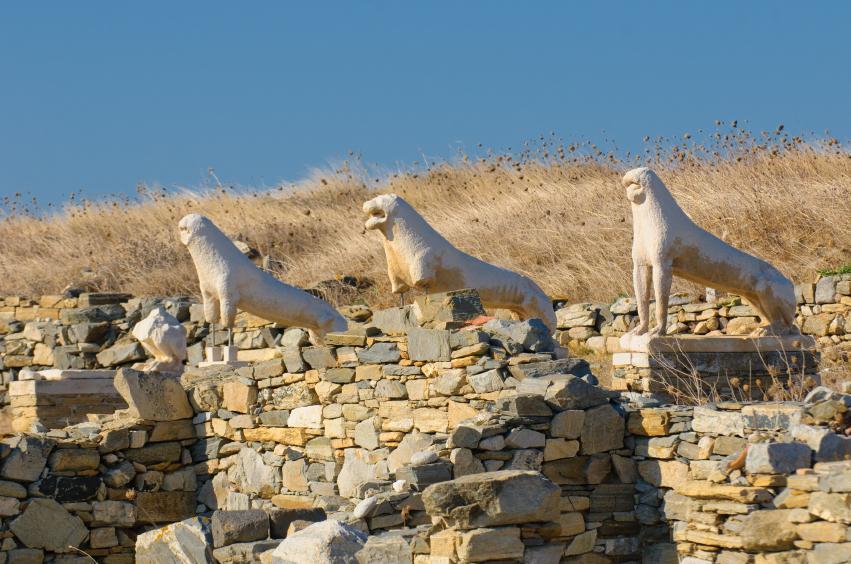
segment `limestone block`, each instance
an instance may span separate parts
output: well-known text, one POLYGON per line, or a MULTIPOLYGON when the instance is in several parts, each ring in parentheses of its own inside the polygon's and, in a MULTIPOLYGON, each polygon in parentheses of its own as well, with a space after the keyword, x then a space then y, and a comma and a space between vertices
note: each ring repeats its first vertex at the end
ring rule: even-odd
POLYGON ((558 413, 552 418, 551 422, 550 435, 554 437, 561 437, 569 439, 576 439, 580 437, 584 424, 585 414, 585 410, 566 410, 558 413))
POLYGON ((249 542, 268 538, 269 532, 269 516, 265 511, 258 509, 239 511, 226 511, 218 510, 213 513, 211 520, 211 525, 213 544, 216 548, 240 542, 249 542))
POLYGON ((451 360, 451 350, 449 342, 449 331, 444 330, 413 328, 408 333, 408 354, 411 360, 416 361, 434 362, 447 361, 451 360))
POLYGON ((155 421, 169 421, 190 418, 194 415, 186 394, 179 381, 175 377, 160 373, 146 373, 122 367, 116 374, 114 384, 115 388, 128 405, 132 416, 155 421))
POLYGON ((182 564, 186 562, 213 562, 212 545, 209 522, 205 519, 198 517, 193 517, 182 521, 171 524, 139 534, 136 539, 135 550, 135 561, 139 564, 182 564))
POLYGON ((592 385, 575 376, 567 375, 551 376, 552 384, 547 388, 545 399, 549 405, 558 410, 588 409, 608 402, 608 394, 600 388, 592 385))
POLYGON ((378 342, 367 348, 357 351, 357 358, 360 363, 365 364, 376 364, 397 363, 401 358, 401 354, 396 344, 391 342, 378 342))
POLYGON ((144 350, 139 343, 132 342, 130 343, 120 343, 116 344, 111 347, 100 352, 96 355, 98 363, 102 366, 110 367, 124 364, 135 361, 142 360, 145 358, 144 350))
POLYGON ((693 412, 692 429, 696 432, 732 436, 744 436, 745 421, 741 413, 736 411, 721 411, 707 407, 695 407, 693 412))
POLYGON ((835 493, 813 492, 810 497, 809 505, 808 509, 810 513, 827 521, 842 523, 847 525, 851 523, 851 494, 847 493, 835 493))
POLYGON ((415 432, 406 435, 399 445, 393 451, 387 458, 387 464, 389 472, 394 472, 399 468, 410 463, 412 457, 414 453, 423 451, 433 444, 434 438, 428 434, 419 432, 415 432))
POLYGON ((297 407, 291 411, 288 420, 288 426, 315 429, 322 429, 322 405, 313 405, 315 406, 297 407))
POLYGON ((546 436, 542 433, 524 428, 516 428, 509 433, 505 440, 506 446, 513 449, 542 448, 546 445, 546 436))
POLYGON ((376 417, 372 417, 359 422, 355 427, 354 442, 358 445, 369 450, 373 450, 379 447, 379 442, 380 420, 376 417))
POLYGON ((307 562, 318 564, 334 564, 340 562, 357 562, 356 555, 363 547, 367 539, 366 535, 352 526, 333 520, 324 520, 309 526, 293 534, 288 535, 278 546, 272 554, 272 564, 300 564, 307 562))
POLYGON ((582 454, 592 454, 621 448, 623 444, 623 439, 625 423, 622 415, 611 406, 606 404, 589 409, 585 415, 580 440, 582 454))
POLYGON ((226 382, 223 386, 223 407, 228 410, 239 413, 250 413, 252 406, 256 402, 258 391, 256 386, 248 384, 239 380, 233 380, 226 382))
POLYGON ((419 431, 427 433, 445 433, 448 429, 448 414, 440 409, 432 408, 418 408, 413 411, 413 415, 414 425, 419 431))
POLYGON ((500 527, 496 528, 482 528, 458 533, 457 546, 457 553, 462 562, 482 562, 504 560, 522 560, 524 553, 524 545, 520 538, 520 529, 516 527, 500 527))
POLYGON ((498 391, 503 388, 503 378, 501 377, 499 369, 495 369, 467 376, 467 381, 473 388, 476 393, 481 394, 498 391))
POLYGON ((638 462, 638 471, 642 479, 657 487, 674 488, 683 484, 687 481, 689 468, 688 464, 674 460, 669 461, 653 460, 646 460, 638 462))
POLYGON ((835 276, 824 276, 819 279, 815 287, 815 304, 823 304, 832 303, 835 301, 836 287, 839 277, 835 276))
POLYGON ((61 448, 53 451, 49 458, 49 465, 54 472, 69 471, 73 472, 78 471, 93 470, 97 469, 100 462, 100 454, 94 449, 75 449, 61 448))
POLYGON ((544 451, 544 461, 554 460, 573 457, 578 453, 580 445, 579 441, 560 438, 547 439, 544 451))
POLYGON ((449 526, 463 529, 555 520, 560 516, 559 505, 560 489, 538 472, 506 470, 502 471, 474 474, 430 486, 423 492, 423 500, 427 512, 433 517, 437 516, 446 520, 449 526), (453 510, 460 505, 471 507, 469 511, 459 512, 453 510))
POLYGON ((798 510, 785 510, 775 509, 755 511, 744 517, 742 521, 741 537, 743 549, 751 551, 758 551, 762 550, 773 551, 793 548, 794 542, 798 536, 795 523, 790 520, 790 512, 798 510))
POLYGON ((165 523, 184 520, 194 515, 196 508, 196 492, 174 491, 158 491, 156 492, 138 492, 135 501, 139 515, 143 515, 146 522, 165 523))
POLYGON ((746 459, 746 472, 753 474, 789 474, 800 468, 809 468, 811 464, 812 451, 809 446, 798 443, 757 443, 749 446, 746 459))
POLYGON ((449 401, 447 404, 447 423, 449 429, 453 428, 463 421, 464 421, 476 415, 477 411, 467 403, 455 401, 449 401))
POLYGON ((227 474, 229 481, 237 486, 240 492, 251 494, 267 499, 278 493, 281 480, 279 472, 275 467, 267 464, 259 453, 253 449, 245 447, 239 450, 234 463, 229 469, 227 474))
POLYGON ((0 469, 0 477, 17 481, 30 482, 37 480, 48 461, 48 457, 53 448, 55 443, 51 441, 28 436, 20 436, 12 444, 12 450, 3 462, 2 469, 0 469))
POLYGON ((357 562, 360 564, 372 564, 378 562, 413 562, 412 546, 402 536, 388 532, 376 535, 370 535, 364 546, 357 554, 357 562))
POLYGON ((57 502, 51 499, 33 499, 29 503, 25 511, 10 523, 9 528, 24 545, 30 548, 40 548, 55 552, 63 553, 72 551, 71 547, 79 547, 89 534, 88 530, 81 519, 77 516, 71 514, 57 502))

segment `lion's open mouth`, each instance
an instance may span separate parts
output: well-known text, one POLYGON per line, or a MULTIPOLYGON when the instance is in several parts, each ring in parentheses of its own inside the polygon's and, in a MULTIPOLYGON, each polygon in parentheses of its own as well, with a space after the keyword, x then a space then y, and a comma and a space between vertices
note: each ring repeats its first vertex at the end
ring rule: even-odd
POLYGON ((385 222, 387 218, 387 214, 383 209, 379 208, 372 208, 365 210, 369 217, 368 218, 365 225, 367 229, 372 229, 385 222))

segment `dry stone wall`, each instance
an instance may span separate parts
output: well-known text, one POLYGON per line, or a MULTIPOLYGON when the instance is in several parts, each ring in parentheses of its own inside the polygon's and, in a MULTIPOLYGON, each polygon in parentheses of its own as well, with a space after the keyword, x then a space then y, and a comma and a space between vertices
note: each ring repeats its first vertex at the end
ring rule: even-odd
MULTIPOLYGON (((111 369, 143 360, 146 352, 128 332, 159 303, 186 326, 189 344, 189 365, 198 364, 209 333, 200 305, 187 298, 133 298, 126 294, 108 293, 85 293, 77 297, 50 295, 32 299, 15 296, 0 298, 0 405, 10 404, 9 389, 12 382, 21 379, 20 373, 40 369, 111 369)), ((797 322, 803 333, 815 336, 821 345, 841 344, 851 340, 851 275, 821 276, 817 282, 797 285, 796 290, 799 304, 797 322)), ((579 345, 603 352, 617 350, 617 338, 637 324, 637 309, 633 298, 622 298, 611 304, 582 303, 567 305, 557 311, 559 344, 579 345)), ((736 297, 723 297, 710 302, 698 302, 686 296, 672 296, 668 321, 670 334, 748 334, 756 324, 755 312, 736 297)), ((257 317, 242 313, 238 317, 235 339, 242 360, 256 361, 275 357, 270 351, 279 345, 283 330, 257 317)), ((372 312, 363 305, 341 308, 348 318, 357 322, 370 320, 372 312)), ((45 391, 41 411, 50 418, 50 405, 73 405, 73 399, 56 394, 52 402, 45 391)), ((93 403, 82 407, 76 412, 109 412, 115 409, 115 395, 96 401, 105 405, 99 411, 93 403)), ((21 408, 35 408, 30 397, 17 402, 21 408)), ((19 416, 35 418, 37 409, 21 410, 19 416)), ((224 342, 226 335, 221 331, 215 337, 218 343, 224 342)))
MULTIPOLYGON (((445 563, 493 560, 536 562, 702 562, 840 562, 849 549, 848 526, 851 522, 851 440, 845 436, 849 397, 819 387, 802 404, 722 404, 700 407, 648 407, 635 397, 600 389, 584 360, 560 358, 554 342, 536 322, 475 321, 480 310, 470 295, 422 299, 416 306, 375 312, 370 323, 327 336, 325 346, 311 346, 304 331, 260 324, 255 318, 242 318, 235 340, 248 366, 189 367, 180 379, 121 367, 113 385, 129 408, 58 429, 34 428, 0 442, 0 561, 90 562, 78 549, 103 562, 257 562, 330 561, 445 563)), ((196 351, 203 334, 190 303, 176 300, 167 304, 187 325, 196 351)), ((108 322, 118 333, 146 308, 121 305, 125 316, 108 322)), ((105 350, 121 345, 119 336, 105 350)))
MULTIPOLYGON (((833 345, 851 340, 851 274, 820 276, 817 282, 797 285, 795 291, 798 305, 796 323, 803 333, 814 336, 820 345, 833 345)), ((566 346, 571 343, 584 345, 601 353, 618 351, 617 338, 637 325, 637 304, 634 298, 621 298, 610 304, 588 303, 572 304, 557 310, 559 341, 566 346)), ((706 301, 696 301, 688 295, 673 295, 669 303, 668 316, 668 334, 723 335, 748 335, 755 329, 759 320, 755 311, 736 296, 726 296, 706 301)))

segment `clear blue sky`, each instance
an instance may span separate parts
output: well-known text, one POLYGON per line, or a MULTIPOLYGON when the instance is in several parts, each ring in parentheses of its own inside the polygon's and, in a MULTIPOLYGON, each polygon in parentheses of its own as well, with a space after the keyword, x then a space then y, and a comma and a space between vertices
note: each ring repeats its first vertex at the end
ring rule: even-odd
POLYGON ((521 141, 553 130, 565 140, 614 138, 622 147, 637 148, 644 134, 676 134, 710 126, 715 118, 747 120, 756 130, 784 123, 789 131, 828 129, 845 142, 851 133, 851 2, 514 2, 486 1, 370 2, 86 2, 11 2, 0 4, 0 196, 27 191, 44 201, 61 202, 69 192, 83 189, 86 194, 133 193, 138 182, 197 187, 211 165, 224 183, 270 186, 303 177, 311 169, 343 158, 349 149, 360 151, 368 162, 391 166, 431 156, 451 156, 458 145, 518 146, 521 141))

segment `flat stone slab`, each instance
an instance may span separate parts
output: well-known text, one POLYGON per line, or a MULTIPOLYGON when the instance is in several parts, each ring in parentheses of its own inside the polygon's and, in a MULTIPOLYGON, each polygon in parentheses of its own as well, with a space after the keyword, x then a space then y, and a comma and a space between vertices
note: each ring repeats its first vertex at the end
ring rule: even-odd
POLYGON ((22 371, 19 374, 19 380, 24 381, 49 381, 72 380, 98 380, 113 379, 116 371, 109 369, 88 370, 66 369, 47 369, 38 371, 22 371))
POLYGON ((615 353, 663 353, 696 352, 729 353, 778 352, 783 351, 788 352, 811 351, 815 349, 815 341, 812 336, 804 335, 769 336, 754 337, 744 336, 725 336, 677 335, 659 337, 624 335, 619 342, 619 350, 615 353))
POLYGON ((88 395, 111 396, 120 397, 111 380, 107 383, 101 378, 74 380, 70 379, 50 380, 34 380, 14 381, 9 383, 9 392, 11 397, 33 395, 45 396, 52 395, 68 395, 77 396, 88 395))

